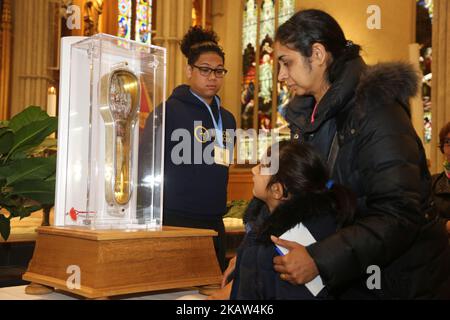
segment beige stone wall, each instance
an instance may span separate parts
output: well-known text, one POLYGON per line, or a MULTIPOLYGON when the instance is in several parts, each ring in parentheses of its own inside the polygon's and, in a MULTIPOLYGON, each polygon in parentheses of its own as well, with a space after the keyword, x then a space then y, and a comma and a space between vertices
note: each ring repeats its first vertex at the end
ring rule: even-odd
POLYGON ((11 117, 24 109, 27 105, 35 105, 40 106, 45 109, 47 102, 47 90, 48 84, 51 79, 49 69, 49 36, 48 32, 49 28, 49 0, 37 0, 33 1, 21 0, 15 0, 13 3, 13 39, 12 72, 11 77, 12 87, 11 106, 10 115, 11 117))
POLYGON ((347 38, 361 45, 363 49, 363 56, 368 63, 371 64, 382 61, 403 60, 409 61, 409 44, 415 42, 415 0, 308 0, 298 0, 298 9, 313 8, 321 9, 332 15, 339 23, 344 30, 347 38), (371 15, 367 13, 367 8, 371 5, 378 5, 381 10, 381 30, 369 30, 367 27, 367 19, 371 15))
POLYGON ((174 88, 179 85, 186 82, 186 68, 187 62, 179 47, 179 43, 182 39, 184 35, 188 30, 191 24, 192 0, 157 0, 156 25, 157 27, 156 34, 152 41, 156 45, 167 48, 167 67, 166 96, 169 97, 174 88))

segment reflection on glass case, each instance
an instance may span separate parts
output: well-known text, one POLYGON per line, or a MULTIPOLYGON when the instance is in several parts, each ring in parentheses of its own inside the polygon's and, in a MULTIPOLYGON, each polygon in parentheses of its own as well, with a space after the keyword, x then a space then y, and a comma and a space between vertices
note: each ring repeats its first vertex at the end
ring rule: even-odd
POLYGON ((159 229, 162 224, 163 175, 163 148, 166 52, 164 48, 146 45, 103 34, 99 34, 89 38, 72 37, 64 38, 62 42, 61 81, 58 136, 59 140, 56 201, 55 208, 55 226, 77 226, 98 229, 159 229), (151 123, 150 132, 146 129, 145 139, 140 139, 146 122, 151 123), (138 155, 145 145, 145 150, 152 150, 143 156, 138 155))

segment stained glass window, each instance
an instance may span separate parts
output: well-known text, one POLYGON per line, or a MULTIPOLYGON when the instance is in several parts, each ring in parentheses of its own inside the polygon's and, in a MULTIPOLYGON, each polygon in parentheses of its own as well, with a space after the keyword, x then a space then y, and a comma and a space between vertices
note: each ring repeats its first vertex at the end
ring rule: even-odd
POLYGON ((135 39, 142 43, 150 44, 151 40, 151 30, 152 0, 138 0, 136 12, 136 28, 135 33, 136 31, 135 39))
POLYGON ((275 33, 275 5, 274 0, 263 0, 261 4, 259 43, 259 82, 258 105, 258 129, 270 130, 272 127, 272 106, 273 84, 273 41, 275 33))
MULTIPOLYGON (((276 121, 275 126, 278 130, 283 130, 289 126, 285 118, 287 110, 287 105, 290 100, 290 93, 288 88, 286 84, 277 82, 277 109, 275 121, 276 121)), ((286 22, 295 12, 295 0, 281 0, 279 4, 278 21, 278 26, 279 26, 286 22)))
POLYGON ((241 95, 241 128, 246 129, 251 128, 267 130, 286 127, 286 122, 283 116, 284 109, 289 100, 289 93, 287 87, 282 84, 278 84, 274 75, 277 68, 274 64, 273 45, 276 28, 290 18, 295 12, 295 0, 247 0, 244 4, 242 41, 243 67, 243 79, 241 95), (274 96, 274 88, 276 91, 274 96))
POLYGON ((279 25, 281 25, 289 19, 295 12, 295 0, 281 0, 279 5, 278 24, 279 25))
POLYGON ((247 0, 244 8, 243 27, 243 40, 242 44, 243 64, 243 86, 241 94, 241 111, 242 117, 241 128, 246 129, 253 128, 253 117, 255 102, 256 68, 256 54, 257 32, 257 5, 255 0, 247 0))
POLYGON ((118 26, 118 36, 127 39, 131 39, 131 29, 132 5, 132 1, 130 0, 119 0, 118 5, 119 5, 118 26))
MULTIPOLYGON (((242 32, 243 78, 241 96, 241 129, 255 129, 265 131, 276 129, 280 132, 280 139, 289 137, 289 131, 284 117, 287 104, 289 100, 289 91, 286 85, 278 83, 276 75, 277 69, 274 59, 273 47, 276 28, 290 18, 295 12, 295 0, 245 0, 244 5, 242 32), (281 131, 285 128, 286 134, 281 131)), ((239 152, 242 158, 250 159, 250 155, 255 149, 253 138, 247 138, 245 142, 241 143, 239 152)), ((271 142, 271 137, 259 137, 256 150, 259 158, 262 153, 271 142)))
POLYGON ((135 40, 142 43, 149 44, 151 43, 152 15, 152 0, 119 0, 118 3, 119 8, 118 23, 118 36, 127 39, 135 40), (132 16, 134 12, 136 16, 132 16))

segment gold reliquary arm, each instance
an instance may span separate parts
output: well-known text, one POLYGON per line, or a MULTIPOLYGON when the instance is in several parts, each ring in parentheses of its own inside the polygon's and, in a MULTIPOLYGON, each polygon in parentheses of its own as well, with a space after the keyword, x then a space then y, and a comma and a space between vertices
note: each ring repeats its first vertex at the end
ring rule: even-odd
POLYGON ((109 206, 126 206, 130 200, 133 191, 132 174, 132 169, 133 163, 132 159, 134 130, 138 117, 140 101, 140 85, 139 80, 135 74, 126 68, 119 68, 114 70, 110 73, 102 77, 100 87, 100 110, 105 126, 105 197, 109 206))

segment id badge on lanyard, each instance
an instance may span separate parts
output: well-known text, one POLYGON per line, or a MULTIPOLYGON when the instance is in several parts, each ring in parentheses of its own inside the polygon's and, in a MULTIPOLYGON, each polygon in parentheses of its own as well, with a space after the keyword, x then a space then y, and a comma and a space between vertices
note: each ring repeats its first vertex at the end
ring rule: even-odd
POLYGON ((191 93, 204 103, 211 116, 212 121, 215 129, 216 135, 214 150, 214 162, 218 165, 220 165, 228 167, 231 163, 230 152, 226 147, 223 142, 223 126, 221 114, 220 109, 220 100, 215 96, 216 103, 218 107, 219 118, 217 123, 215 119, 210 106, 200 97, 191 90, 191 93))
POLYGON ((219 145, 215 145, 214 148, 214 160, 216 164, 221 165, 228 167, 230 165, 231 161, 230 156, 230 152, 227 148, 218 146, 219 145))

